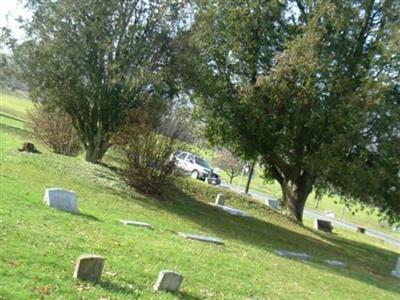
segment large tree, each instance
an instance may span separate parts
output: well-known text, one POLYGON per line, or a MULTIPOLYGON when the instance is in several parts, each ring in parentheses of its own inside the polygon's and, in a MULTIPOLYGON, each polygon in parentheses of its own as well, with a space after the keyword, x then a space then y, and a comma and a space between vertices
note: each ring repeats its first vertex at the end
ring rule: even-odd
POLYGON ((399 91, 399 22, 400 2, 391 0, 261 1, 251 0, 239 1, 197 1, 197 12, 190 32, 182 37, 181 51, 197 54, 182 55, 189 68, 181 68, 184 80, 201 106, 207 122, 207 134, 213 143, 225 145, 248 157, 260 158, 267 177, 277 180, 282 188, 284 212, 301 222, 305 203, 313 188, 338 193, 350 203, 354 201, 378 208, 393 222, 400 214, 400 161, 399 136, 400 132, 399 91))
POLYGON ((55 1, 51 0, 32 0, 27 2, 33 13, 33 18, 25 24, 28 40, 15 48, 15 56, 23 70, 23 74, 29 85, 32 99, 43 104, 53 105, 63 110, 71 116, 86 152, 86 161, 99 162, 110 146, 111 137, 124 122, 129 109, 139 107, 144 100, 151 98, 163 99, 172 97, 174 91, 170 81, 166 80, 165 69, 169 62, 170 50, 170 43, 180 24, 177 19, 179 6, 168 1, 152 0, 90 0, 86 1, 76 0, 55 1))

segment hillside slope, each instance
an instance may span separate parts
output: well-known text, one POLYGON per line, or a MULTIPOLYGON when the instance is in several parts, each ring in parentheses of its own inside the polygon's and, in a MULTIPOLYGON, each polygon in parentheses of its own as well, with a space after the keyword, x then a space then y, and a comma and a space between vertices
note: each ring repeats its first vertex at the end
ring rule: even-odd
POLYGON ((367 237, 337 230, 332 236, 292 223, 276 213, 250 199, 225 191, 229 205, 245 210, 253 217, 247 218, 235 217, 208 205, 221 190, 196 181, 181 179, 158 199, 141 195, 128 188, 109 167, 86 163, 81 159, 52 154, 39 144, 43 154, 36 155, 21 153, 16 150, 23 142, 31 139, 28 132, 24 130, 23 122, 4 118, 0 127, 1 187, 0 230, 0 299, 233 299, 398 299, 400 295, 400 281, 390 275, 399 254, 367 237), (107 257, 102 280, 97 283, 75 281, 72 277, 75 258, 84 253, 95 253, 107 257), (60 187, 77 191, 81 215, 73 215, 48 208, 42 201, 44 189, 50 187, 60 187), (160 269, 171 269, 182 273, 185 278, 180 293, 153 293, 152 288, 160 269), (224 239, 226 246, 221 246, 183 239, 176 235, 178 231, 206 234, 224 239), (315 257, 312 261, 292 260, 275 255, 276 248, 309 253, 315 257), (151 223, 155 227, 153 231, 121 225, 121 218, 151 223), (324 264, 323 259, 340 259, 348 264, 348 268, 334 268, 324 264))

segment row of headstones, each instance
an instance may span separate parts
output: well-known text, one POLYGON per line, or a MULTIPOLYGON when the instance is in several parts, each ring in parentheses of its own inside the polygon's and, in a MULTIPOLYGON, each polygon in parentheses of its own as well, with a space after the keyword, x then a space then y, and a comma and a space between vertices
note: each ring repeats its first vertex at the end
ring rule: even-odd
MULTIPOLYGON (((72 213, 77 214, 79 213, 76 194, 75 192, 62 189, 58 188, 50 188, 45 190, 44 201, 48 206, 64 211, 72 213)), ((229 206, 225 205, 225 196, 221 193, 216 196, 215 203, 211 204, 223 210, 232 215, 243 216, 248 216, 248 214, 242 211, 229 206)))
MULTIPOLYGON (((314 228, 318 230, 330 233, 332 233, 333 227, 332 222, 327 220, 319 219, 315 219, 314 222, 314 228)), ((365 234, 366 230, 365 228, 361 227, 357 227, 356 231, 360 233, 365 234)))
MULTIPOLYGON (((51 207, 66 211, 73 213, 79 213, 76 199, 76 195, 74 192, 61 189, 57 188, 52 188, 50 189, 46 189, 44 199, 47 204, 51 207)), ((245 212, 225 205, 225 196, 221 193, 217 195, 214 205, 232 215, 244 216, 248 216, 245 212)), ((316 219, 314 223, 314 227, 315 229, 331 233, 333 229, 332 222, 327 220, 316 219)), ((365 233, 365 228, 360 227, 356 230, 361 233, 365 233)))
MULTIPOLYGON (((97 255, 88 254, 86 255, 82 255, 77 259, 73 276, 75 279, 84 280, 100 281, 104 266, 105 258, 97 255)), ((164 290, 167 291, 176 292, 179 288, 183 280, 183 276, 176 272, 168 270, 161 270, 153 288, 156 291, 160 291, 164 290)))
MULTIPOLYGON (((73 213, 79 213, 77 204, 76 193, 74 192, 58 188, 52 188, 50 189, 46 189, 44 199, 48 206, 61 210, 73 213)), ((224 195, 220 193, 217 196, 214 205, 233 215, 248 216, 245 212, 235 209, 225 205, 225 200, 224 195)), ((187 239, 191 239, 218 244, 224 244, 223 240, 213 237, 199 235, 195 234, 178 232, 178 235, 187 239)), ((316 219, 314 223, 314 228, 327 232, 332 232, 333 228, 332 223, 326 220, 316 219)), ((149 224, 141 222, 125 220, 120 221, 126 225, 131 225, 149 228, 153 230, 153 226, 149 224)), ((395 270, 392 271, 392 275, 400 278, 400 257, 398 258, 395 270)), ((339 265, 342 263, 335 263, 335 260, 331 263, 327 260, 325 261, 331 265, 339 265)), ((289 257, 292 256, 290 251, 286 251, 289 257)), ((365 233, 365 229, 361 228, 360 232, 365 233)), ((165 274, 169 274, 170 271, 166 271, 165 274)), ((275 251, 279 254, 279 250, 275 251)))

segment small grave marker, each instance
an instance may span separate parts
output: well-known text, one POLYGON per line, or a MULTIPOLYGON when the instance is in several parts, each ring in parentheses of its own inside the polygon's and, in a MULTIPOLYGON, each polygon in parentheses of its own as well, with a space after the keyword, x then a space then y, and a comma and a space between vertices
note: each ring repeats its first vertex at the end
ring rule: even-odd
POLYGON ((220 193, 219 193, 216 198, 215 203, 215 205, 221 205, 221 206, 225 205, 225 199, 224 194, 220 193))
POLYGON ((297 252, 285 250, 275 250, 275 253, 279 255, 280 256, 291 258, 297 258, 307 260, 311 260, 312 258, 313 257, 304 252, 297 252))
POLYGON ((133 226, 142 227, 150 229, 154 229, 155 228, 151 225, 147 223, 135 221, 125 220, 121 220, 119 221, 125 225, 129 225, 133 226))
POLYGON ((212 243, 217 244, 225 244, 224 241, 218 238, 214 237, 198 235, 199 234, 186 233, 178 232, 178 235, 184 238, 189 239, 197 240, 199 241, 212 243))
POLYGON ((84 280, 98 280, 101 278, 102 272, 104 265, 105 258, 97 255, 88 254, 79 256, 76 262, 74 273, 73 277, 77 279, 84 280))
POLYGON ((326 216, 330 218, 334 218, 335 217, 335 213, 331 210, 327 210, 326 212, 325 210, 325 216, 326 216))
POLYGON ((314 228, 319 230, 327 232, 332 233, 333 227, 331 221, 324 220, 320 219, 315 219, 314 222, 314 228))
POLYGON ((176 272, 168 270, 161 270, 159 274, 156 282, 153 288, 154 288, 155 291, 167 290, 166 291, 176 292, 179 288, 183 280, 183 276, 180 274, 176 272))
POLYGON ((276 210, 279 210, 279 203, 277 199, 272 198, 268 198, 267 200, 266 198, 265 204, 270 207, 276 210))
POLYGON ((398 257, 397 262, 395 268, 396 269, 392 271, 392 275, 398 278, 400 278, 400 257, 398 257))
POLYGON ((328 259, 324 260, 326 264, 327 264, 334 267, 347 267, 347 264, 341 261, 337 260, 330 260, 328 259))
POLYGON ((59 188, 50 188, 45 190, 44 201, 48 206, 64 211, 77 214, 79 213, 77 205, 77 198, 75 192, 59 188))
POLYGON ((358 233, 365 234, 366 230, 365 228, 361 227, 357 227, 357 230, 356 230, 358 233))

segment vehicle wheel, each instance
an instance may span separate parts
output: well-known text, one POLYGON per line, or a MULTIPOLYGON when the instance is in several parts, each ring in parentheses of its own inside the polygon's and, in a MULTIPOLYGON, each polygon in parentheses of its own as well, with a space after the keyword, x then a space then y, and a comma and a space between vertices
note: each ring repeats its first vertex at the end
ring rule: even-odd
POLYGON ((197 179, 198 179, 199 174, 197 170, 193 170, 195 171, 192 171, 191 176, 192 178, 197 179))

